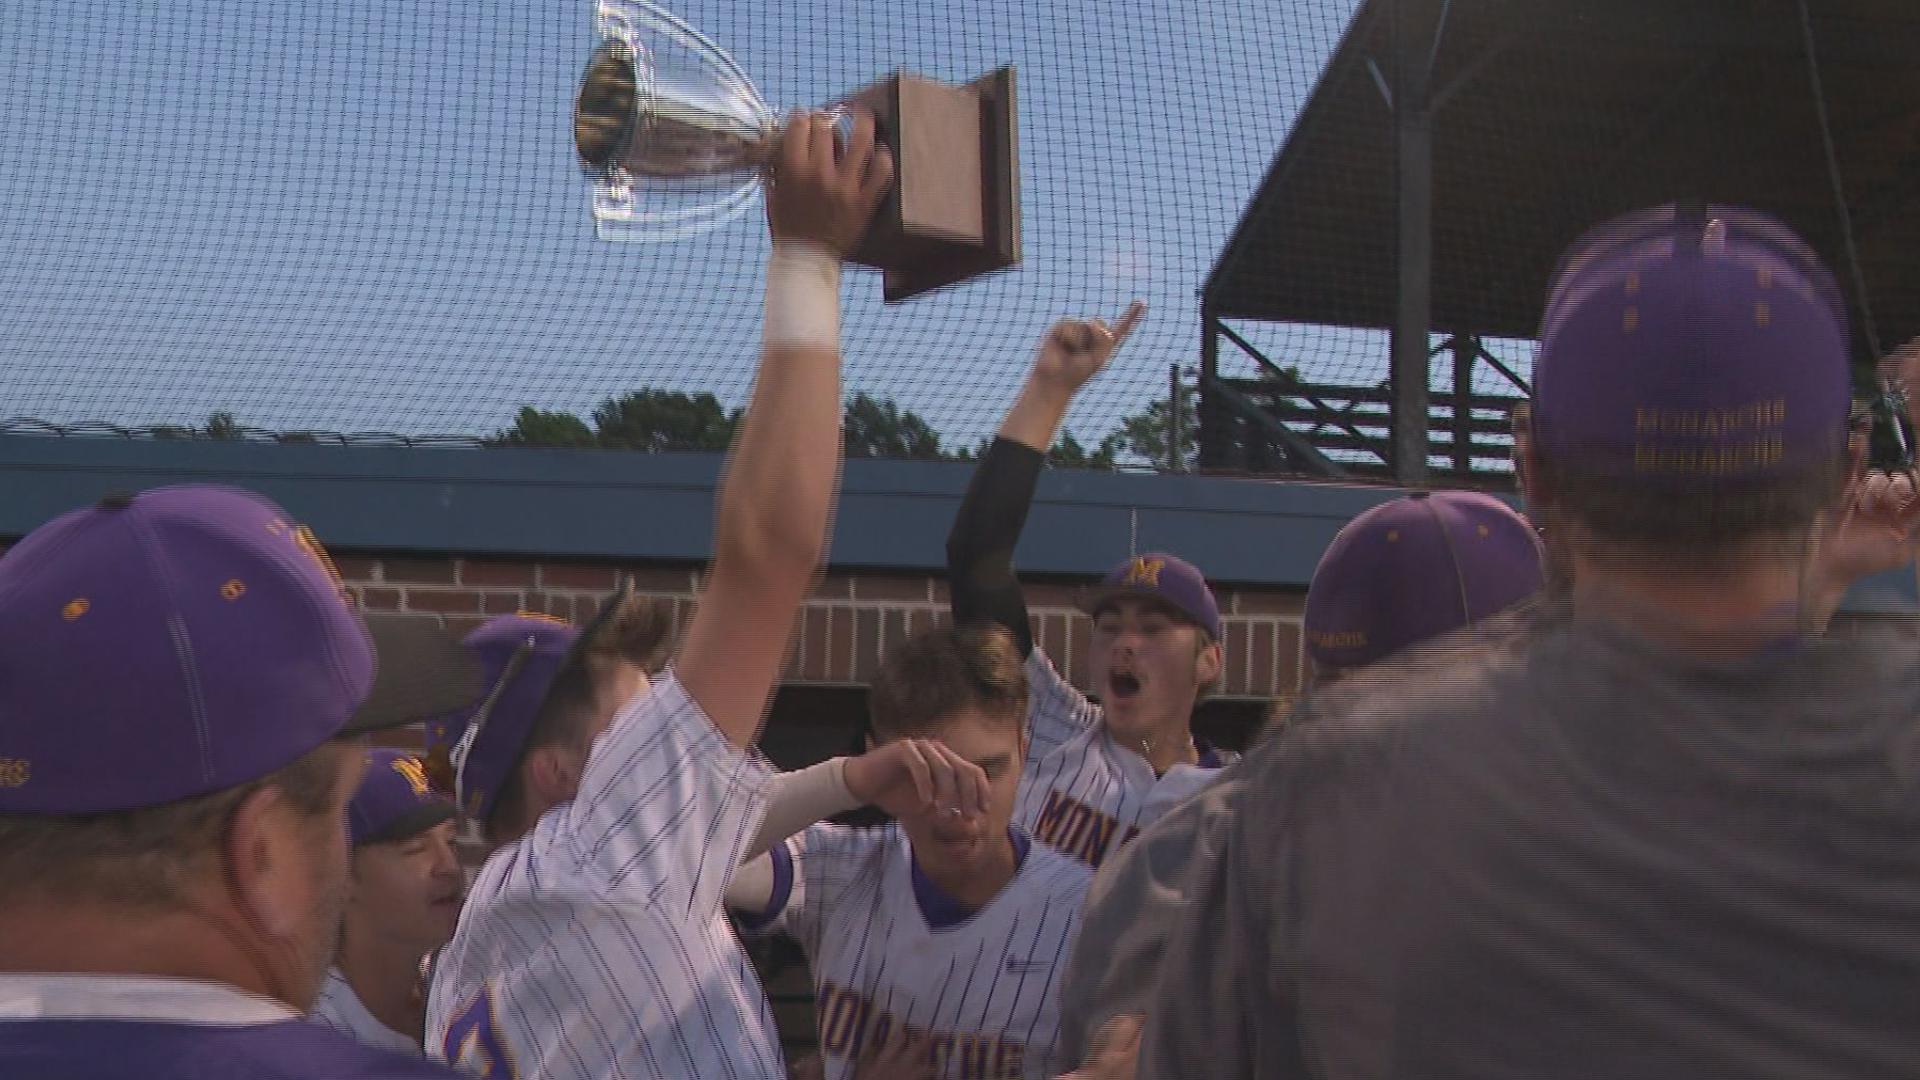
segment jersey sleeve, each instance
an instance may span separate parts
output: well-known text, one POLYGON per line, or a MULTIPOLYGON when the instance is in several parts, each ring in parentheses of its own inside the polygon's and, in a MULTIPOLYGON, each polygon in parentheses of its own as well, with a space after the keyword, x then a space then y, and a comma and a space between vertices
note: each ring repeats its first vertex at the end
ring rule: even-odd
POLYGON ((602 890, 651 903, 671 902, 694 914, 718 912, 730 878, 757 831, 766 808, 765 785, 773 770, 760 756, 732 746, 670 671, 624 708, 592 748, 576 798, 568 807, 563 838, 583 875, 602 890))
POLYGON ((784 892, 784 903, 770 909, 757 920, 763 933, 775 927, 798 942, 810 960, 820 954, 830 915, 848 891, 866 875, 880 873, 880 864, 873 856, 882 849, 885 829, 849 827, 823 823, 808 827, 782 844, 788 868, 784 892))
POLYGON ((1101 708, 1085 696, 1063 676, 1043 650, 1037 647, 1028 655, 1026 666, 1029 694, 1028 722, 1030 742, 1027 762, 1030 766, 1102 721, 1101 708))

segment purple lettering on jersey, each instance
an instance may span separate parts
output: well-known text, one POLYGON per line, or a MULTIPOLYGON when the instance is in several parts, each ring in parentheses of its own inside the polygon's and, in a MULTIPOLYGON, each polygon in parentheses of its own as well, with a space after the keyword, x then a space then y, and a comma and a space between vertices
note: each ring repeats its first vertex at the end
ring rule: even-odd
MULTIPOLYGON (((904 1029, 910 1037, 925 1039, 934 1071, 947 1074, 951 1065, 962 1080, 1021 1080, 1024 1062, 1024 1044, 988 1034, 964 1033, 930 1033, 908 1023, 904 1029)), ((898 1021, 889 1013, 876 1007, 864 994, 822 981, 816 996, 820 1042, 823 1053, 843 1058, 858 1058, 864 1046, 883 1044, 898 1021)))
MULTIPOLYGON (((1057 790, 1048 793, 1033 831, 1034 838, 1096 869, 1101 865, 1119 826, 1118 820, 1057 790)), ((1137 826, 1129 828, 1124 842, 1129 842, 1140 832, 1137 826)))
POLYGON ((1109 816, 1089 811, 1089 825, 1087 838, 1079 854, 1081 859, 1093 866, 1099 866, 1118 826, 1117 821, 1109 816))
POLYGON ((1041 841, 1057 848, 1063 819, 1075 801, 1057 791, 1050 791, 1047 796, 1033 830, 1034 836, 1041 841))
POLYGON ((466 1007, 459 1011, 449 1025, 442 1049, 444 1058, 478 1080, 518 1080, 518 1072, 498 1032, 491 989, 483 987, 466 1007))

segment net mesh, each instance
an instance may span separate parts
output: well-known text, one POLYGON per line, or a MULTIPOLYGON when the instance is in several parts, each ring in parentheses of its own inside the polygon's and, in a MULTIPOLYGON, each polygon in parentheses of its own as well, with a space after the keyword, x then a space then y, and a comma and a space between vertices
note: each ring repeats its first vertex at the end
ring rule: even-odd
MULTIPOLYGON (((1540 8, 1494 0, 963 0, 931 5, 805 0, 773 5, 674 0, 672 10, 729 51, 776 108, 834 100, 898 66, 957 83, 1009 62, 1019 69, 1025 261, 1014 270, 889 308, 873 275, 855 275, 845 320, 848 393, 866 395, 879 453, 965 452, 996 427, 1047 324, 1062 315, 1116 315, 1136 296, 1151 306, 1138 335, 1077 402, 1066 426, 1089 451, 1109 437, 1122 464, 1193 463, 1196 433, 1234 442, 1211 466, 1259 471, 1302 469, 1272 425, 1218 406, 1202 342, 1223 342, 1212 370, 1341 464, 1380 464, 1396 271, 1397 89, 1409 64, 1426 64, 1433 111, 1435 467, 1448 466, 1455 336, 1486 352, 1466 373, 1474 394, 1517 397, 1529 376, 1528 324, 1553 251, 1608 213, 1679 197, 1728 198, 1795 215, 1837 267, 1846 258, 1835 226, 1850 200, 1874 229, 1858 245, 1883 339, 1915 331, 1913 247, 1884 225, 1906 219, 1915 100, 1890 67, 1920 41, 1920 16, 1888 0, 1814 4, 1835 153, 1824 153, 1795 0, 1702 0, 1694 21, 1717 25, 1714 49, 1676 30, 1675 5, 1640 1, 1555 5, 1559 22, 1590 20, 1593 38, 1533 35, 1540 8), (1248 346, 1209 334, 1202 293, 1231 263, 1239 292, 1211 295, 1220 324, 1248 346), (1758 124, 1748 101, 1797 101, 1758 124), (1477 302, 1493 316, 1453 319, 1477 302)), ((751 386, 766 236, 756 211, 715 232, 665 245, 596 241, 570 139, 571 100, 594 37, 588 0, 395 4, 365 0, 179 0, 109 4, 11 0, 0 14, 0 46, 14 91, 0 98, 0 294, 8 299, 0 404, 6 432, 128 431, 227 436, 312 432, 479 441, 516 427, 533 441, 581 444, 645 428, 620 445, 709 446, 751 386)), ((1501 469, 1503 401, 1469 403, 1487 469, 1501 469)))
MULTIPOLYGON (((97 5, 12 0, 2 48, 19 91, 0 100, 0 245, 8 254, 0 278, 10 309, 3 414, 52 422, 199 426, 224 411, 243 429, 487 436, 510 426, 523 405, 590 417, 600 402, 641 389, 712 394, 725 409, 744 402, 756 356, 764 230, 756 213, 696 239, 656 246, 596 242, 570 141, 569 108, 592 38, 590 4, 582 2, 422 4, 208 0, 97 5)), ((775 107, 829 101, 898 66, 959 82, 1007 62, 1019 66, 1026 254, 1019 269, 903 305, 882 306, 877 277, 856 275, 845 320, 848 388, 922 417, 947 448, 968 448, 994 429, 1050 320, 1069 314, 1116 316, 1137 295, 1153 312, 1113 369, 1083 394, 1067 427, 1091 444, 1169 393, 1169 368, 1197 355, 1197 288, 1344 21, 1349 4, 1020 2, 896 6, 827 0, 772 5, 683 0, 673 10, 731 52, 775 107)))

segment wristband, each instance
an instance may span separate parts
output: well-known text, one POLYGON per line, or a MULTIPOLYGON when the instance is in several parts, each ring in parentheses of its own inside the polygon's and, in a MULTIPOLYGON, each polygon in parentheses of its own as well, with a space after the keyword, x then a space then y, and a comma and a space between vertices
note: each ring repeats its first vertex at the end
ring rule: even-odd
POLYGON ((841 258, 818 244, 805 241, 775 240, 767 269, 763 342, 767 347, 797 347, 839 350, 841 258))

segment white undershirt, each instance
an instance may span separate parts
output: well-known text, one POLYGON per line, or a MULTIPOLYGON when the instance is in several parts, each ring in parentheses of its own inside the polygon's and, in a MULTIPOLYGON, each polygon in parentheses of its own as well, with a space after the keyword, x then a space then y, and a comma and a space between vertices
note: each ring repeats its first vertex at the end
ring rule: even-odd
POLYGON ((226 984, 207 980, 154 976, 37 973, 0 974, 0 1020, 87 1019, 145 1021, 221 1026, 253 1026, 299 1019, 299 1013, 283 1003, 226 984))
POLYGON ((419 1042, 387 1026, 368 1010, 348 981, 337 968, 332 968, 308 1018, 368 1046, 421 1056, 425 1053, 419 1042))

